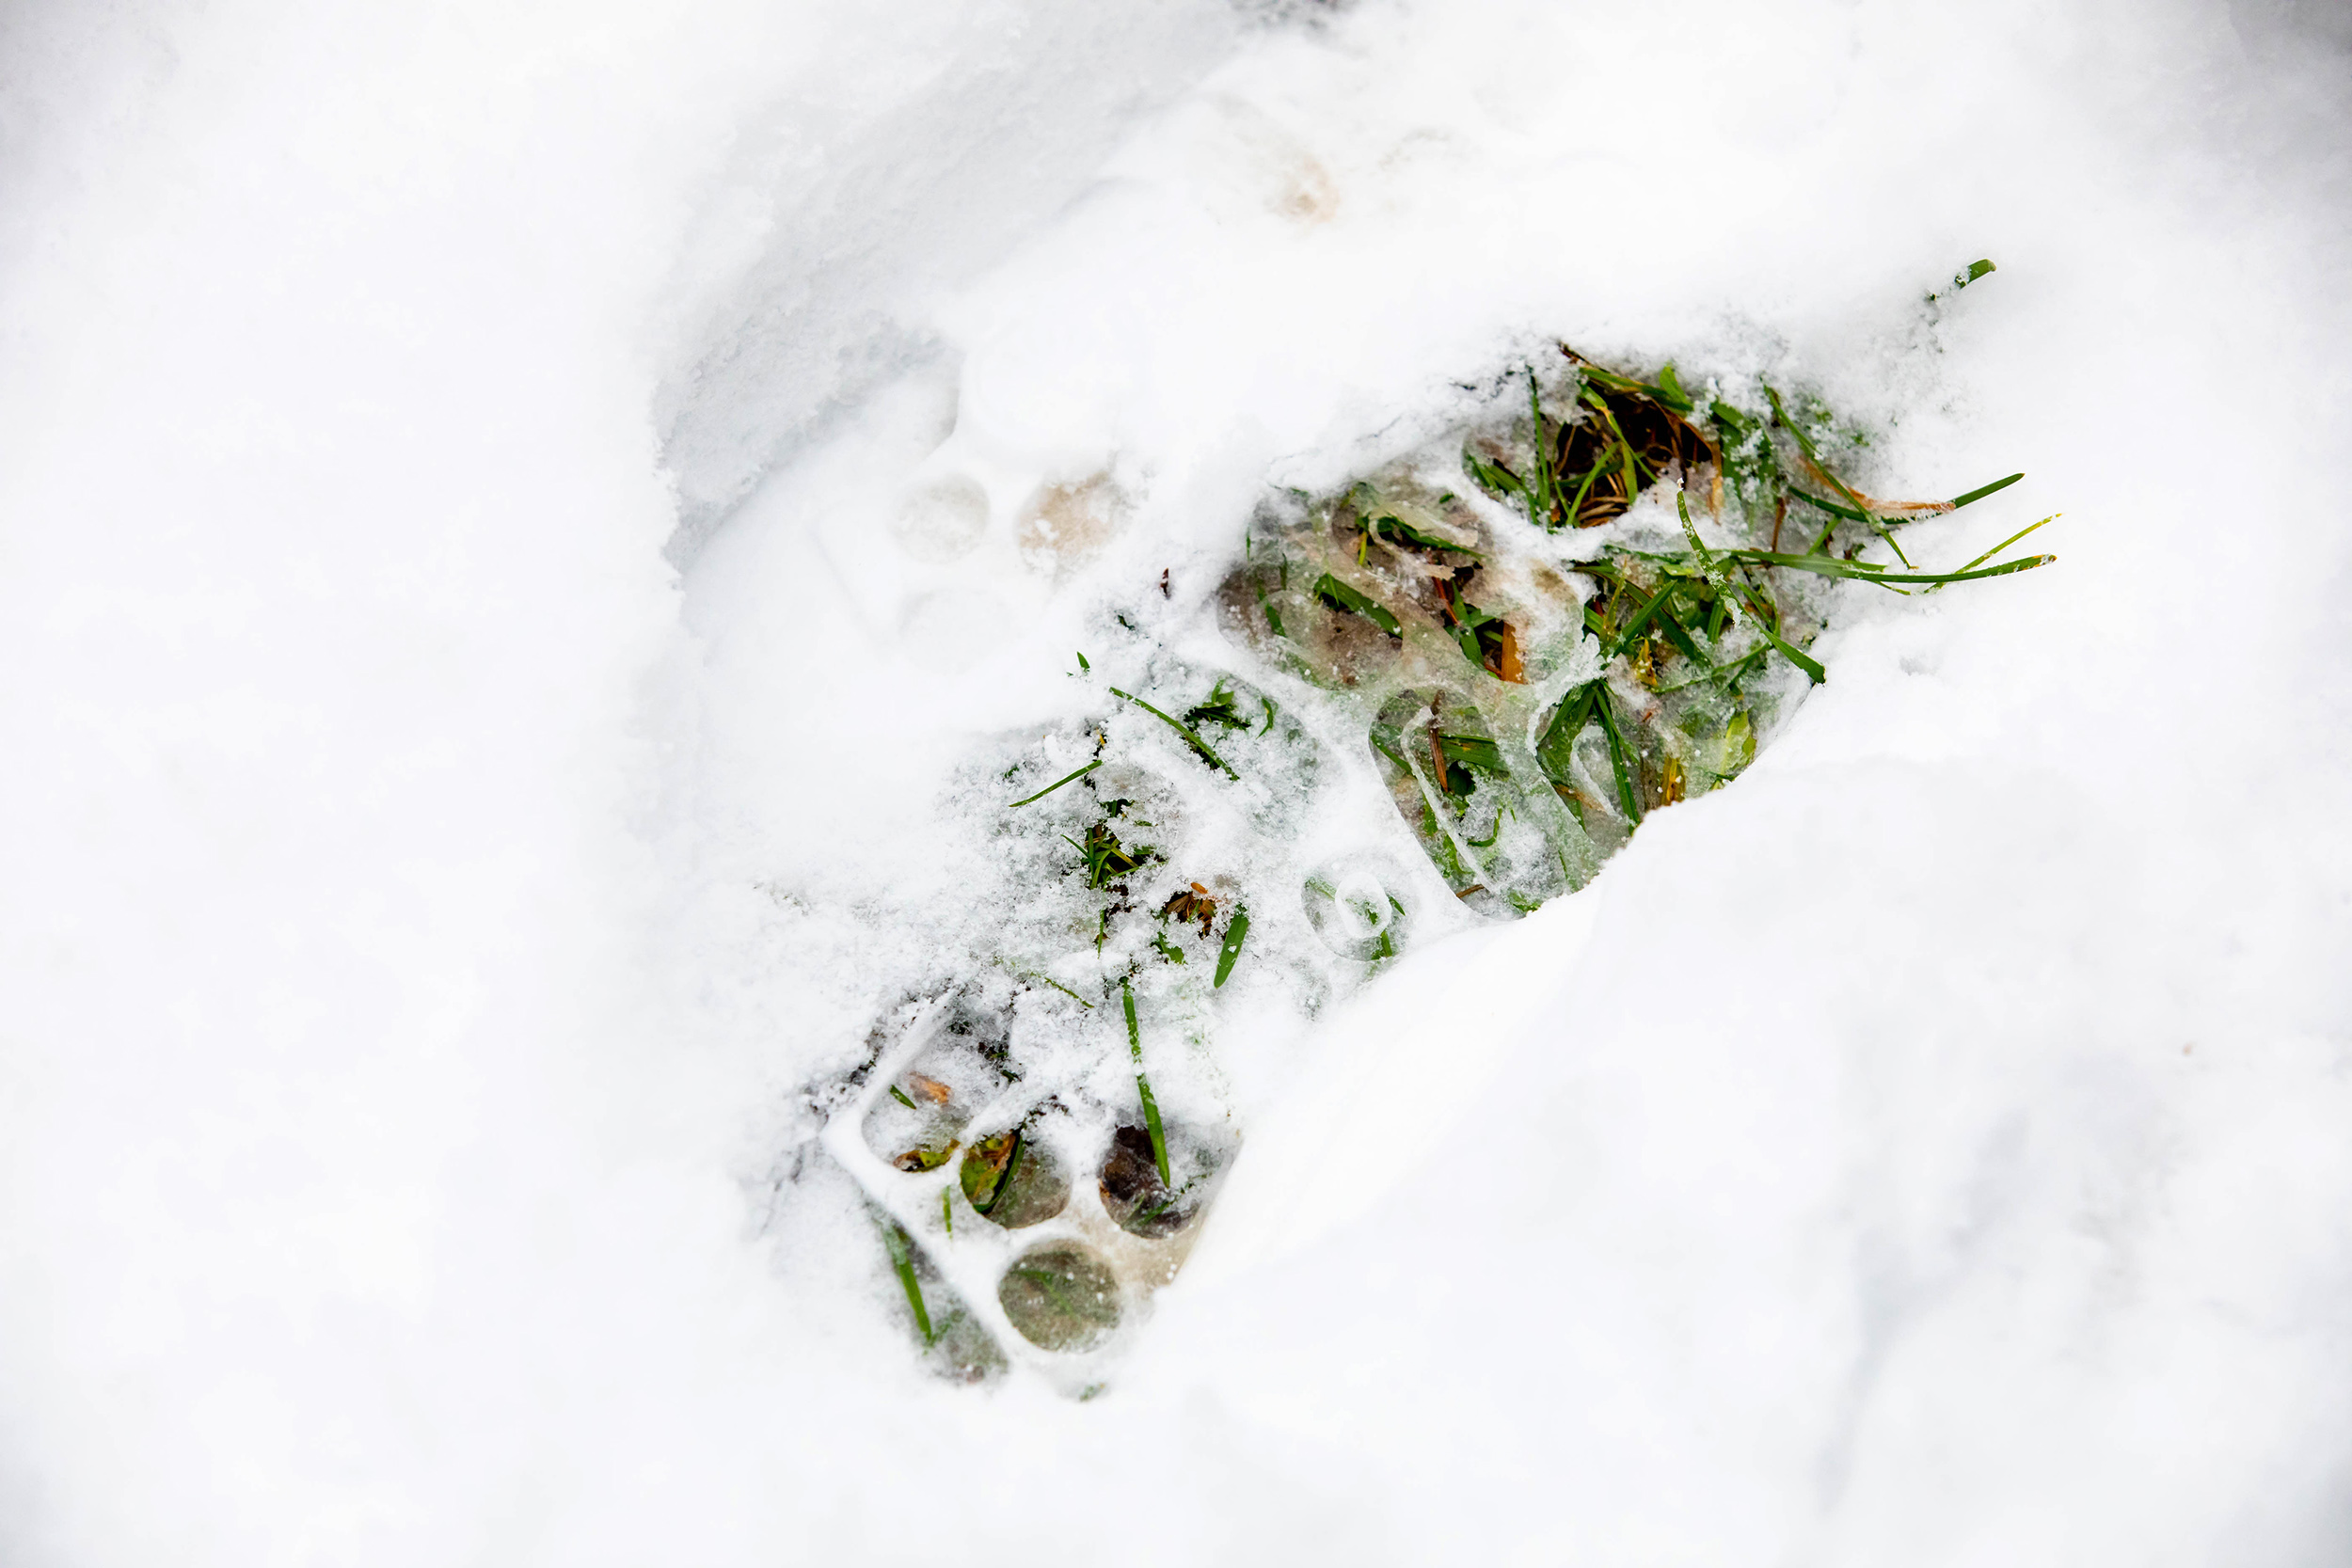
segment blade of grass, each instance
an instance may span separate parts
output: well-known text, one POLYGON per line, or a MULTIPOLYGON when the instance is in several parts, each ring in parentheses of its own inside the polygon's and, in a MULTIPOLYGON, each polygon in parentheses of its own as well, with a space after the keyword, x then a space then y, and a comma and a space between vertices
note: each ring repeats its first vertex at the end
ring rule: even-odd
POLYGON ((1268 621, 1269 627, 1275 636, 1287 638, 1287 633, 1282 626, 1279 610, 1275 605, 1261 592, 1258 596, 1258 601, 1268 621))
POLYGON ((1487 490, 1526 498, 1527 487, 1517 476, 1502 466, 1486 462, 1466 447, 1463 453, 1463 465, 1471 479, 1487 490))
POLYGON ((1629 744, 1620 731, 1610 695, 1603 686, 1595 705, 1595 711, 1601 723, 1610 752, 1613 773, 1620 802, 1631 825, 1638 826, 1644 818, 1637 789, 1626 754, 1629 744))
POLYGON ((1650 596, 1645 604, 1622 626, 1613 641, 1604 648, 1603 663, 1618 657, 1633 644, 1653 619, 1658 618, 1676 591, 1676 584, 1670 580, 1650 596))
MULTIPOLYGON (((1680 619, 1669 608, 1661 611, 1658 619, 1661 629, 1672 644, 1687 658, 1695 663, 1704 664, 1708 661, 1697 643, 1680 619)), ((1718 595, 1718 604, 1724 601, 1718 595)))
POLYGON ((1789 643, 1778 634, 1758 597, 1750 588, 1746 593, 1753 618, 1758 630, 1771 645, 1808 676, 1813 685, 1826 684, 1826 672, 1821 664, 1789 643))
POLYGON ((1954 498, 1948 504, 1952 510, 1956 510, 1997 492, 2021 481, 2026 476, 2020 471, 1954 498))
POLYGON ((1613 410, 1606 400, 1588 388, 1582 393, 1582 401, 1598 415, 1610 431, 1612 437, 1611 449, 1619 454, 1613 459, 1604 456, 1597 466, 1606 469, 1613 462, 1625 464, 1628 502, 1631 501, 1638 490, 1639 474, 1632 465, 1634 458, 1632 447, 1613 410))
POLYGON ((952 1217, 952 1210, 949 1188, 942 1187, 942 1201, 943 1220, 946 1234, 951 1238, 953 1233, 952 1217))
POLYGON ((1792 486, 1787 492, 1790 499, 1801 501, 1833 516, 1868 523, 1874 520, 1869 514, 1832 502, 1792 486))
POLYGON ((1681 528, 1703 574, 1720 596, 1730 596, 1734 591, 1728 576, 1700 538, 1689 512, 1686 494, 1677 491, 1677 499, 1681 528))
POLYGON ((1836 557, 1813 555, 1798 556, 1750 550, 1724 552, 1728 558, 1746 563, 1801 570, 1826 577, 1855 579, 1885 585, 1902 583, 1939 585, 2005 575, 2051 563, 2057 559, 2053 554, 2026 557, 1979 570, 1975 564, 1949 573, 1891 572, 1868 562, 1845 561, 1836 557))
POLYGON ((1483 657, 1474 626, 1456 608, 1450 594, 1440 587, 1440 601, 1453 624, 1450 634, 1468 660, 1474 666, 1483 665, 1483 657))
POLYGON ((1365 615, 1391 637, 1401 636, 1401 626, 1394 615, 1375 601, 1327 572, 1321 576, 1310 589, 1311 595, 1335 608, 1365 615))
POLYGON ((1129 1223, 1133 1227, 1139 1229, 1174 1206, 1197 1183, 1198 1176, 1187 1181, 1183 1187, 1170 1192, 1159 1201, 1138 1212, 1129 1223))
MULTIPOLYGON (((1988 559, 2055 519, 2059 514, 2053 514, 2021 531, 1973 560, 1963 568, 1963 572, 1971 570, 1988 559)), ((2051 561, 2056 557, 2042 556, 2037 562, 2051 561)), ((2009 570, 2019 569, 2013 563, 2002 568, 2009 570)))
POLYGON ((1681 691, 1696 686, 1729 677, 1774 651, 1768 642, 1752 650, 1739 658, 1723 664, 1709 666, 1705 673, 1690 680, 1660 689, 1659 695, 1663 696, 1681 691))
POLYGON ((1048 785, 1031 796, 1009 803, 1007 809, 1015 809, 1033 802, 1103 766, 1103 760, 1098 758, 1048 785))
MULTIPOLYGON (((1961 570, 1965 573, 2055 519, 2059 514, 2054 514, 2030 525, 1978 557, 1961 570)), ((2023 558, 2018 562, 2003 563, 1979 575, 1989 576, 2055 562, 2055 556, 2045 554, 2035 558, 2023 558)), ((1929 589, 1930 594, 1937 591, 1944 585, 1939 583, 1929 589)), ((1955 580, 1965 580, 1955 577, 1955 580)))
POLYGON ((1169 1185, 1171 1180, 1162 1121, 1143 1068, 1139 1028, 1130 983, 1121 979, 1122 1003, 1132 1056, 1136 1069, 1136 1079, 1152 1148, 1155 1166, 1164 1187, 1169 1185))
MULTIPOLYGON (((1070 988, 1043 974, 1017 967, 999 958, 999 965, 1018 978, 1045 985, 1070 997, 1083 1007, 1089 1009, 1095 1005, 1070 988)), ((1083 852, 1083 846, 1079 846, 1063 834, 1064 842, 1072 843, 1083 852)))
POLYGON ((1484 561, 1481 553, 1467 546, 1424 531, 1390 513, 1364 521, 1364 531, 1368 537, 1388 542, 1392 534, 1394 542, 1410 546, 1454 553, 1475 561, 1484 561))
POLYGON ((1687 416, 1694 410, 1694 404, 1682 387, 1671 363, 1663 368, 1656 384, 1644 383, 1583 362, 1580 373, 1613 390, 1645 396, 1677 414, 1687 416))
POLYGON ((1242 950, 1250 925, 1246 910, 1237 910, 1230 922, 1221 946, 1213 982, 1213 989, 1219 989, 1225 984, 1242 950))
POLYGON ((1552 460, 1546 438, 1536 377, 1531 365, 1527 372, 1529 376, 1534 461, 1529 497, 1532 519, 1549 532, 1558 526, 1551 515, 1557 504, 1557 480, 1552 471, 1552 460))
POLYGON ((1575 526, 1581 526, 1580 521, 1586 498, 1606 465, 1597 460, 1592 467, 1585 473, 1568 505, 1568 522, 1575 526))
POLYGON ((2008 487, 2026 477, 2021 471, 1943 502, 1902 503, 1900 509, 1910 515, 1896 516, 1856 511, 1791 486, 1787 490, 1788 496, 1831 515, 1867 523, 1882 522, 1890 529, 1918 522, 1930 517, 1944 515, 2008 487))
POLYGON ((1808 460, 1881 538, 1886 542, 1906 566, 1911 563, 1883 523, 1868 511, 1860 499, 1823 463, 1812 442, 1798 424, 1789 419, 1775 389, 1765 384, 1764 389, 1777 420, 1791 435, 1808 460))
POLYGON ((1439 757, 1450 763, 1457 763, 1475 771, 1498 778, 1508 777, 1508 771, 1497 742, 1488 737, 1469 734, 1437 733, 1433 729, 1439 757))
POLYGON ((1150 713, 1179 733, 1192 749, 1208 764, 1223 771, 1231 778, 1238 780, 1238 774, 1189 726, 1142 700, 1113 687, 1112 694, 1131 703, 1150 713))
POLYGON ((889 1093, 901 1104, 909 1109, 914 1109, 914 1102, 896 1084, 889 1086, 889 1093))
POLYGON ((1537 747, 1537 760, 1557 786, 1575 787, 1572 768, 1574 742, 1591 721, 1591 708, 1602 683, 1594 681, 1565 695, 1537 747))
POLYGON ((1672 363, 1668 362, 1661 367, 1657 382, 1652 389, 1654 399, 1675 412, 1687 418, 1695 408, 1694 403, 1683 387, 1672 363))
POLYGON ((907 1239, 895 1223, 885 1221, 882 1226, 886 1248, 927 1348, 934 1342, 934 1333, 914 1269, 907 1239))

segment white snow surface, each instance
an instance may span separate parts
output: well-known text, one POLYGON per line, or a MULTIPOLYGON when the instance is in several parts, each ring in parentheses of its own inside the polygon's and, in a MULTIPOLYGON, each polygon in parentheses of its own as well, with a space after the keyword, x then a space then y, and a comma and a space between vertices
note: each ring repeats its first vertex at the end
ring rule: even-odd
POLYGON ((23 5, 0 21, 0 1560, 12 1564, 1203 1562, 2321 1564, 2352 1554, 2352 848, 2347 795, 2347 30, 2310 3, 1391 3, 1236 10, 1216 0, 320 7, 224 0, 205 7, 23 5), (1357 473, 1454 417, 1456 392, 1553 336, 1604 356, 1766 359, 1882 427, 1875 460, 1897 493, 1946 495, 2018 467, 2027 482, 1916 536, 1947 563, 2049 512, 2057 567, 1920 599, 1862 598, 1820 646, 1832 677, 1735 787, 1656 816, 1585 894, 1416 953, 1311 1033, 1230 1041, 1249 1138, 1199 1250, 1100 1399, 936 1383, 909 1354, 872 1231, 821 1167, 777 1190, 799 1087, 856 1059, 895 938, 860 898, 957 895, 934 871, 948 773, 986 740, 1058 714, 1089 615, 1159 576, 1202 593, 1263 485, 1357 473), (1036 487, 1107 471, 1132 504, 1100 556, 1057 577, 1025 566, 1009 534, 1036 487), (900 529, 902 497, 959 473, 989 502, 968 540, 900 529), (1979 254, 2000 266, 1923 325, 1919 296, 1979 254))

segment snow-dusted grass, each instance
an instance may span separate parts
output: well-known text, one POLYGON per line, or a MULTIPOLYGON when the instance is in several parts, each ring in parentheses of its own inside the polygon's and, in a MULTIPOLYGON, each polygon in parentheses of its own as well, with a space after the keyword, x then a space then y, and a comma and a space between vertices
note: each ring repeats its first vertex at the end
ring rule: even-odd
POLYGON ((6 23, 0 460, 0 1556, 20 1562, 889 1562, 1022 1549, 1056 1561, 2328 1562, 2348 1547, 2352 838, 2345 833, 2344 187, 2342 38, 2283 7, 2122 6, 1380 6, 1259 31, 1216 7, 934 4, 873 17, 855 8, 21 10, 6 23), (862 1044, 867 974, 894 940, 849 907, 864 888, 921 895, 939 788, 977 738, 1049 717, 1084 615, 1120 582, 1226 559, 1259 484, 1354 473, 1454 417, 1447 390, 1540 332, 1692 365, 1728 335, 1893 431, 1879 457, 1910 495, 2029 474, 1922 545, 2063 509, 2060 565, 1968 593, 1869 604, 1820 647, 1833 676, 1737 787, 1658 816, 1591 891, 1365 993, 1385 1033, 1234 1045, 1252 1132, 1202 1248, 1102 1400, 933 1386, 891 1326, 888 1261, 819 1164, 796 1202, 770 1198, 794 1087, 862 1044), (1036 487, 1109 472, 1136 505, 1092 562, 1039 574, 1009 539, 1036 487), (899 498, 952 471, 978 484, 990 515, 960 561, 899 548, 899 498), (2002 268, 1920 325, 1917 295, 1981 254, 2002 268), (1456 1047, 1428 1020, 1486 1019, 1456 1047))

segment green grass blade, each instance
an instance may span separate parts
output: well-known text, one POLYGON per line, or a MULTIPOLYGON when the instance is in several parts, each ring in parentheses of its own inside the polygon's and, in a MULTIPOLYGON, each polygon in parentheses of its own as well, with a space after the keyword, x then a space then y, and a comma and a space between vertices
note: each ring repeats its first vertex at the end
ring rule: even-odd
POLYGON ((1820 663, 1785 641, 1772 628, 1758 622, 1758 629, 1778 652, 1807 675, 1813 685, 1826 684, 1826 671, 1820 663))
POLYGON ((2026 476, 2020 471, 1954 498, 1949 503, 1951 509, 1956 510, 2004 489, 2021 481, 2026 476))
POLYGON ((1725 663, 1709 666, 1703 673, 1689 680, 1660 689, 1660 695, 1669 695, 1701 685, 1731 677, 1773 651, 1771 643, 1759 646, 1738 658, 1725 663))
POLYGON ((1592 705, 1604 682, 1595 680, 1564 696, 1537 748, 1537 758, 1547 775, 1558 784, 1573 787, 1572 765, 1574 742, 1590 721, 1592 705))
POLYGON ((1484 661, 1476 632, 1476 627, 1465 618, 1456 617, 1450 635, 1466 658, 1475 667, 1484 668, 1484 661))
POLYGON ((1509 776, 1499 745, 1492 738, 1472 735, 1441 733, 1437 736, 1439 752, 1450 763, 1459 763, 1469 768, 1499 778, 1509 776))
POLYGON ((1454 553, 1474 561, 1484 562, 1481 553, 1447 539, 1427 532, 1390 514, 1384 514, 1366 522, 1364 531, 1372 539, 1390 540, 1409 546, 1454 553))
MULTIPOLYGON (((1661 610, 1658 617, 1659 626, 1671 643, 1687 658, 1695 663, 1704 664, 1708 662, 1689 631, 1670 609, 1661 610)), ((1718 603, 1724 602, 1719 595, 1718 603)))
POLYGON ((907 1239, 896 1224, 884 1221, 882 1227, 886 1249, 927 1347, 934 1341, 934 1333, 915 1272, 907 1239))
POLYGON ((1672 363, 1668 362, 1661 370, 1654 394, 1662 404, 1686 417, 1694 411, 1694 403, 1684 388, 1672 363))
POLYGON ((1162 1121, 1143 1068, 1139 1029, 1131 986, 1128 981, 1121 979, 1122 1003, 1132 1056, 1136 1068, 1136 1079, 1152 1148, 1155 1165, 1164 1186, 1170 1184, 1170 1177, 1162 1121))
POLYGON ((1703 574, 1720 595, 1728 596, 1735 592, 1725 571, 1700 538, 1689 511, 1686 494, 1677 491, 1677 499, 1681 528, 1703 574))
POLYGON ((1378 626, 1388 636, 1401 637, 1401 626, 1394 615, 1375 601, 1332 575, 1326 572, 1310 587, 1311 595, 1337 609, 1362 614, 1378 626))
MULTIPOLYGON (((1041 973, 1017 967, 1000 958, 998 964, 1018 978, 1045 985, 1076 1001, 1081 1006, 1090 1010, 1094 1005, 1069 987, 1041 973)), ((1063 834, 1064 842, 1076 843, 1063 834)), ((1083 846, 1079 846, 1083 854, 1083 846)))
MULTIPOLYGON (((2054 514, 2024 529, 1970 562, 1962 571, 1968 571, 2055 519, 2058 514, 2054 514)), ((2035 561, 2036 564, 2054 560, 2053 556, 2043 556, 2035 561)), ((2011 563, 2000 569, 2005 570, 2022 569, 2019 563, 2011 563)))
POLYGON ((1483 487, 1490 491, 1526 498, 1527 486, 1504 467, 1486 461, 1466 447, 1463 453, 1463 465, 1470 477, 1483 487))
POLYGON ((1569 526, 1581 526, 1579 522, 1585 500, 1594 484, 1606 467, 1605 462, 1596 461, 1592 467, 1584 474, 1568 504, 1568 509, 1565 520, 1569 526))
MULTIPOLYGON (((1869 563, 1817 555, 1795 556, 1760 551, 1745 550, 1725 553, 1729 558, 1746 563, 1806 571, 1820 576, 1863 580, 1883 585, 1903 583, 1938 585, 2010 574, 2055 562, 2055 555, 2029 556, 1979 570, 1976 562, 1959 571, 1945 573, 1892 572, 1869 563)), ((1990 555, 2031 531, 2030 528, 1986 555, 1990 555)))
POLYGON ((1048 785, 1031 796, 1009 803, 1007 809, 1015 809, 1033 802, 1103 766, 1103 760, 1098 758, 1048 785))
POLYGON ((1531 365, 1528 369, 1534 460, 1529 496, 1532 519, 1549 531, 1557 526, 1551 515, 1557 506, 1557 480, 1552 471, 1552 461, 1546 437, 1536 378, 1531 365))
POLYGON ((1670 580, 1648 598, 1647 602, 1624 625, 1613 641, 1604 648, 1603 658, 1604 663, 1620 656, 1632 646, 1647 626, 1664 608, 1676 590, 1677 584, 1670 580))
POLYGON ((1682 387, 1671 363, 1662 368, 1657 384, 1645 383, 1587 364, 1580 367, 1580 373, 1589 380, 1597 382, 1612 390, 1646 397, 1677 414, 1687 416, 1694 410, 1694 404, 1682 387))
POLYGON ((1242 950, 1249 927, 1249 921, 1246 911, 1237 910, 1230 922, 1221 947, 1213 980, 1213 989, 1219 989, 1225 984, 1242 950))
MULTIPOLYGON (((1971 575, 1978 577, 2001 575, 2054 562, 2056 556, 2045 554, 2003 563, 1979 573, 1973 570, 1982 562, 2055 519, 2059 515, 2054 514, 2028 526, 1973 560, 1951 580, 1969 580, 1971 575)), ((1943 584, 1938 584, 1928 591, 1936 592, 1943 584)))
POLYGON ((1162 1120, 1147 1077, 1138 1071, 1136 1080, 1152 1149, 1155 1167, 1164 1187, 1172 1182, 1162 1120))
POLYGON ((1779 635, 1763 610, 1752 598, 1751 609, 1756 611, 1753 618, 1759 631, 1771 645, 1808 676, 1813 685, 1826 684, 1826 672, 1821 664, 1789 643, 1779 635))
POLYGON ((1223 771, 1231 778, 1238 780, 1238 774, 1188 725, 1142 700, 1113 687, 1112 694, 1131 703, 1150 713, 1179 733, 1192 749, 1208 764, 1223 771))
POLYGON ((1831 515, 1867 523, 1873 521, 1869 515, 1814 496, 1792 485, 1788 487, 1787 494, 1793 499, 1801 501, 1831 515))
POLYGON ((1601 723, 1611 757, 1612 769, 1620 802, 1631 825, 1638 826, 1643 819, 1638 789, 1627 758, 1629 744, 1622 734, 1615 716, 1611 696, 1604 689, 1598 693, 1595 710, 1601 723))
POLYGON ((1287 637, 1278 608, 1271 600, 1263 587, 1258 585, 1254 571, 1251 575, 1252 586, 1260 610, 1265 615, 1271 630, 1276 637, 1287 637))
POLYGON ((1776 390, 1766 384, 1764 388, 1776 419, 1790 434, 1807 458, 1855 511, 1856 515, 1867 522, 1906 565, 1911 563, 1883 521, 1869 512, 1859 498, 1823 463, 1812 442, 1798 424, 1788 417, 1776 390))

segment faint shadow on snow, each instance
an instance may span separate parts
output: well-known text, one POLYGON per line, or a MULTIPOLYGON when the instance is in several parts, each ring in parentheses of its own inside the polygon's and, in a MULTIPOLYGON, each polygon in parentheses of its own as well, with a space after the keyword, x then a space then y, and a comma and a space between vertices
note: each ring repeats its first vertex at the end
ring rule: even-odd
POLYGON ((758 122, 743 127, 729 169, 706 198, 678 271, 679 316, 672 362, 654 394, 654 418, 680 505, 668 556, 683 567, 768 470, 830 435, 883 383, 934 362, 942 349, 927 313, 936 296, 984 271, 1090 183, 1105 147, 1130 123, 1179 96, 1247 37, 1235 8, 1210 0, 1114 13, 1063 0, 1034 0, 1000 14, 959 17, 925 50, 874 76, 869 93, 815 91, 797 82, 758 122))

